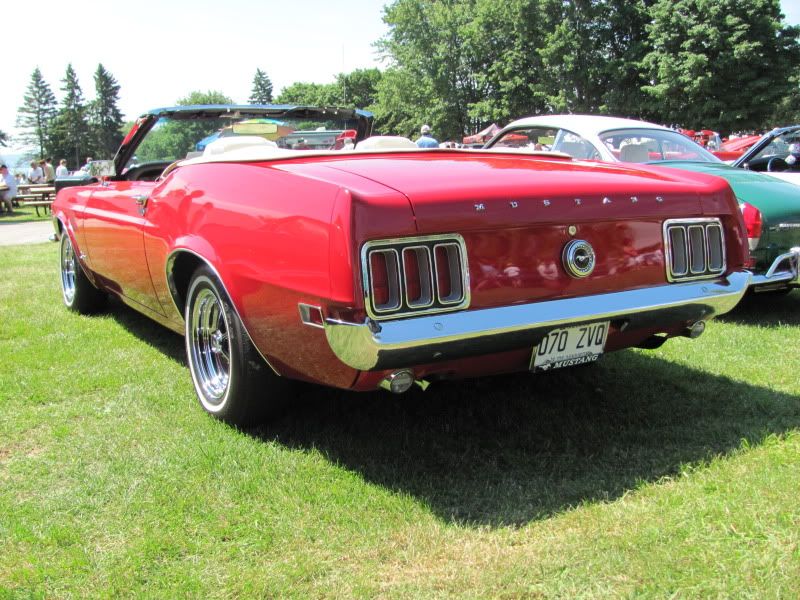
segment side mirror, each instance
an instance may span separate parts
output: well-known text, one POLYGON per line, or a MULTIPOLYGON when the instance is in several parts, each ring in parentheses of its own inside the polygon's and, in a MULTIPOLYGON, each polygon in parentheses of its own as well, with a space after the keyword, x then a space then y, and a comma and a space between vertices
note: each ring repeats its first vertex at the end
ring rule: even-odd
POLYGON ((116 175, 114 163, 112 160, 96 160, 89 163, 89 175, 95 179, 102 180, 116 175))

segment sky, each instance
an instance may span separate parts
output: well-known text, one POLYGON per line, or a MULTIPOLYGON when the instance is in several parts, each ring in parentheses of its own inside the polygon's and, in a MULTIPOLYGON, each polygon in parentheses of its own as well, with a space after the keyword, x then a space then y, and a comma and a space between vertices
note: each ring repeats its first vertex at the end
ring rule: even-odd
POLYGON ((10 0, 0 10, 0 130, 14 136, 17 112, 37 65, 59 101, 66 68, 71 63, 76 72, 86 101, 94 97, 94 73, 101 62, 121 86, 118 106, 129 120, 152 108, 170 106, 193 91, 219 90, 237 102, 247 103, 257 67, 268 74, 273 84, 274 95, 293 82, 331 83, 339 73, 361 68, 383 67, 372 44, 388 31, 382 20, 384 0, 134 0, 128 2, 84 0, 78 4, 41 0, 31 4, 10 0))
MULTIPOLYGON (((382 20, 384 0, 143 0, 85 0, 77 5, 51 0, 38 0, 32 5, 12 0, 0 10, 0 130, 14 136, 16 117, 33 70, 38 66, 60 102, 60 89, 68 63, 74 66, 86 101, 94 97, 93 73, 101 62, 121 86, 119 107, 129 120, 152 108, 172 105, 193 91, 221 91, 237 102, 246 103, 257 67, 265 71, 273 83, 275 95, 284 87, 298 81, 330 84, 338 73, 361 68, 384 67, 372 44, 389 31, 382 20)), ((800 0, 781 0, 782 9, 790 24, 800 24, 800 0)))

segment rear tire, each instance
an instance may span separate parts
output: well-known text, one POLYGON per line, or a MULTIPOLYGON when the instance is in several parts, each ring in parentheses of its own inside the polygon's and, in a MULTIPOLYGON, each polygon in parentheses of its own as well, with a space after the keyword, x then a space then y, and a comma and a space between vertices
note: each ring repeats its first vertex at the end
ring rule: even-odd
POLYGON ((256 424, 279 413, 287 397, 289 382, 275 374, 255 348, 216 275, 205 265, 195 271, 189 284, 185 309, 185 339, 188 364, 198 399, 204 410, 221 420, 242 427, 256 424))
POLYGON ((107 295, 93 285, 84 272, 76 256, 68 233, 64 230, 61 235, 60 246, 60 267, 62 298, 66 308, 81 314, 90 314, 99 311, 106 305, 107 295))

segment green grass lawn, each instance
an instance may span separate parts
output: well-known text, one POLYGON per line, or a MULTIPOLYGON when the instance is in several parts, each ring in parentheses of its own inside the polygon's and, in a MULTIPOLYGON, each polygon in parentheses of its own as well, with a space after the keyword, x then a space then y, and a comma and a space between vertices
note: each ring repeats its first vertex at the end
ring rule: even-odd
POLYGON ((0 303, 0 598, 114 597, 479 598, 720 597, 795 598, 800 592, 800 291, 783 298, 762 298, 713 323, 700 340, 673 340, 657 351, 626 351, 606 356, 597 366, 533 377, 525 375, 452 383, 398 397, 383 393, 357 394, 303 387, 289 416, 257 430, 240 432, 206 416, 197 404, 183 356, 182 339, 117 303, 98 317, 79 317, 61 308, 55 244, 0 248, 4 271, 0 303))
POLYGON ((3 212, 0 212, 0 224, 5 223, 30 222, 53 219, 48 209, 46 212, 44 207, 39 207, 39 212, 37 216, 35 207, 27 206, 22 206, 14 207, 14 210, 12 214, 5 212, 5 207, 3 207, 3 212))

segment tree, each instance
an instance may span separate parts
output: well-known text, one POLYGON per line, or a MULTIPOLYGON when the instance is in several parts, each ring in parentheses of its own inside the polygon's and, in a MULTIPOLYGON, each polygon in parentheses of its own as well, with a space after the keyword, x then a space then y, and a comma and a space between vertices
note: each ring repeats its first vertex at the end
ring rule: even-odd
POLYGON ((234 104, 234 101, 223 93, 219 91, 210 90, 205 92, 199 91, 193 91, 186 97, 177 100, 177 105, 198 105, 221 104, 234 104))
POLYGON ((302 82, 296 82, 281 90, 277 100, 281 104, 290 104, 324 106, 331 106, 341 104, 341 89, 335 84, 322 84, 302 82))
POLYGON ((477 0, 475 11, 475 17, 467 31, 470 40, 471 54, 468 67, 473 70, 481 97, 469 106, 470 129, 467 133, 472 133, 492 123, 504 123, 516 117, 547 112, 549 107, 546 85, 548 80, 540 50, 545 44, 545 34, 552 29, 556 14, 548 10, 550 0, 508 0, 504 2, 489 0, 477 0))
POLYGON ((641 62, 651 80, 645 89, 652 99, 652 112, 661 114, 660 121, 714 129, 723 132, 763 128, 782 99, 794 91, 800 60, 799 29, 782 23, 779 0, 658 0, 651 9, 652 22, 647 28, 652 49, 641 62))
POLYGON ((24 143, 37 146, 39 150, 39 157, 45 156, 51 127, 56 113, 56 99, 50 87, 42 76, 40 69, 36 67, 31 76, 31 80, 23 99, 23 104, 18 110, 17 127, 22 130, 20 140, 24 143))
POLYGON ((278 103, 323 106, 343 106, 361 108, 368 108, 377 101, 377 84, 381 78, 381 73, 376 67, 367 69, 357 69, 349 73, 338 73, 335 83, 325 84, 302 82, 295 82, 282 90, 278 97, 278 103))
POLYGON ((66 157, 71 161, 74 157, 74 168, 79 168, 83 156, 94 153, 94 146, 89 134, 89 126, 87 118, 87 108, 85 104, 82 91, 75 72, 71 64, 68 64, 61 89, 64 94, 60 108, 53 124, 51 136, 51 154, 66 157))
MULTIPOLYGON (((137 159, 141 163, 153 160, 161 159, 165 156, 182 156, 195 149, 197 142, 207 136, 209 131, 222 128, 229 125, 229 119, 222 118, 213 122, 205 120, 196 123, 168 121, 151 130, 137 149, 137 159)), ((182 106, 220 104, 234 104, 233 100, 218 91, 193 91, 188 96, 178 99, 176 104, 182 106)))
POLYGON ((341 100, 338 104, 345 106, 352 106, 358 108, 369 108, 374 105, 377 99, 377 86, 381 79, 382 74, 378 68, 367 68, 365 69, 357 69, 349 73, 341 73, 337 75, 335 85, 337 89, 341 91, 341 100))
POLYGON ((1 130, 0 131, 0 146, 1 146, 5 147, 9 141, 9 137, 6 133, 1 130))
POLYGON ((556 112, 585 113, 607 113, 631 116, 643 116, 648 99, 641 88, 647 83, 638 66, 649 49, 646 26, 650 18, 645 0, 573 0, 569 2, 549 0, 539 25, 547 27, 548 32, 539 50, 544 68, 542 73, 549 108, 556 112))
POLYGON ((273 85, 268 75, 259 68, 257 68, 253 81, 253 85, 251 94, 248 100, 250 104, 268 104, 273 102, 273 85))
MULTIPOLYGON (((470 32, 476 12, 476 0, 398 0, 384 8, 383 20, 390 28, 389 34, 377 44, 393 69, 393 76, 382 78, 378 86, 378 98, 392 103, 391 120, 396 124, 404 123, 405 129, 394 133, 414 135, 422 123, 430 123, 441 138, 459 138, 474 125, 468 115, 469 109, 484 97, 485 90, 477 76, 474 42, 470 32), (412 85, 414 89, 404 90, 396 87, 399 81, 412 85)), ((383 128, 390 111, 376 107, 376 115, 381 114, 379 127, 383 128)))
POLYGON ((122 114, 117 105, 120 87, 115 78, 104 67, 99 63, 94 76, 96 98, 91 103, 89 109, 89 121, 97 153, 104 158, 109 158, 113 157, 123 139, 122 130, 123 121, 122 114))

